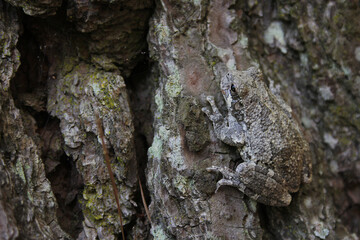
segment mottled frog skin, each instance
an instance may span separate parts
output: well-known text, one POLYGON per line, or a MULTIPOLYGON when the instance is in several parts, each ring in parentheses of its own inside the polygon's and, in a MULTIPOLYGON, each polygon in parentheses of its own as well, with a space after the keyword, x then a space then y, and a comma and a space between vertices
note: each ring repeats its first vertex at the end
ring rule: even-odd
POLYGON ((229 145, 237 147, 243 160, 234 171, 224 166, 211 166, 207 171, 221 172, 224 178, 217 182, 217 189, 223 185, 234 186, 251 198, 263 204, 274 206, 288 206, 292 200, 290 192, 297 192, 302 182, 309 183, 311 179, 311 159, 308 143, 304 140, 297 123, 291 116, 287 106, 274 95, 264 83, 261 72, 256 68, 252 67, 245 71, 236 71, 226 74, 221 80, 220 88, 227 107, 227 116, 223 116, 218 109, 212 96, 208 96, 206 100, 210 103, 211 109, 206 107, 202 109, 212 122, 217 138, 229 145))

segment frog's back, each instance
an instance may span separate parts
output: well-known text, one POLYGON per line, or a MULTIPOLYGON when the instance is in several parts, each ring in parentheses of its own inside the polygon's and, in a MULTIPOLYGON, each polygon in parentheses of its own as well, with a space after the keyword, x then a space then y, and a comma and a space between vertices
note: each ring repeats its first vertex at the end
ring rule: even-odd
POLYGON ((262 81, 254 81, 248 90, 248 95, 243 99, 244 109, 244 120, 247 126, 246 140, 246 144, 242 150, 242 154, 243 158, 272 169, 278 173, 284 178, 289 191, 296 192, 299 188, 302 178, 303 165, 309 151, 307 143, 304 140, 296 123, 280 104, 275 96, 270 91, 262 81))

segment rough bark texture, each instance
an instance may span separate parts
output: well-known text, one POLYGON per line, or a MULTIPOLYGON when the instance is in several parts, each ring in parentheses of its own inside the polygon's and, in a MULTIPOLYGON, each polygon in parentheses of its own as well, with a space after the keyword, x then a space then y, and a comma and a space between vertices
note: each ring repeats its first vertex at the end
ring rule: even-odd
POLYGON ((100 115, 119 192, 127 239, 357 239, 360 232, 360 31, 360 4, 356 1, 260 1, 210 0, 206 1, 144 0, 128 1, 108 0, 0 0, 0 187, 0 239, 120 239, 120 224, 96 124, 96 114, 100 115), (262 70, 266 84, 272 92, 291 107, 292 115, 310 146, 314 180, 309 184, 303 184, 298 192, 292 194, 292 201, 289 207, 270 207, 255 202, 235 188, 222 186, 215 194, 216 183, 222 176, 207 172, 206 168, 214 165, 234 168, 243 161, 236 150, 217 139, 211 123, 201 109, 208 104, 205 97, 214 96, 221 111, 226 109, 219 87, 219 81, 228 71, 245 70, 255 65, 262 70), (153 224, 147 222, 137 183, 138 177, 142 180, 153 224))
POLYGON ((2 43, 1 114, 2 200, 5 217, 2 221, 7 228, 2 239, 13 239, 17 236, 23 239, 75 238, 84 239, 115 239, 121 230, 108 173, 105 165, 96 123, 96 114, 100 115, 104 129, 106 142, 117 181, 125 226, 134 220, 136 214, 134 195, 137 190, 137 168, 134 143, 134 128, 124 79, 143 57, 141 53, 146 47, 146 30, 151 11, 152 2, 118 1, 111 2, 73 1, 64 2, 60 9, 61 1, 14 1, 16 6, 21 6, 26 14, 43 16, 39 18, 26 16, 6 2, 1 2, 2 43), (70 234, 66 238, 63 230, 70 234), (6 208, 10 204, 12 208, 6 208))

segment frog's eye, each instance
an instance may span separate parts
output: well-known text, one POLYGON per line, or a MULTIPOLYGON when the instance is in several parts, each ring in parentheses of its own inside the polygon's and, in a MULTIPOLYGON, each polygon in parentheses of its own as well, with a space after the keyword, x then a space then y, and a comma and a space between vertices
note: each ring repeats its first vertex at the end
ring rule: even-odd
POLYGON ((231 91, 235 92, 236 90, 234 84, 231 84, 231 91))
POLYGON ((232 75, 229 73, 227 73, 226 76, 227 79, 231 81, 231 79, 232 75))

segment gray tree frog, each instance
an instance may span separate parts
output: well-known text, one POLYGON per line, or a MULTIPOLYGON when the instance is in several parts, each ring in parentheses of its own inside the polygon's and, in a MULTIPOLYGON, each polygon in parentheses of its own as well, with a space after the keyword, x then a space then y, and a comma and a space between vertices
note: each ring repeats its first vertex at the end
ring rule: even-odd
POLYGON ((219 172, 224 176, 217 184, 217 189, 223 185, 234 186, 251 198, 263 204, 274 206, 288 206, 292 200, 290 192, 298 192, 301 182, 309 183, 312 177, 311 172, 311 160, 309 147, 302 135, 298 125, 292 117, 288 106, 284 106, 265 84, 261 73, 258 68, 252 67, 245 71, 235 71, 224 76, 221 80, 220 87, 227 106, 227 117, 223 116, 218 109, 212 96, 208 96, 207 101, 211 104, 211 109, 206 107, 202 109, 212 122, 216 136, 226 144, 237 147, 243 162, 238 165, 235 171, 223 166, 214 166, 207 168, 208 171, 219 172))

